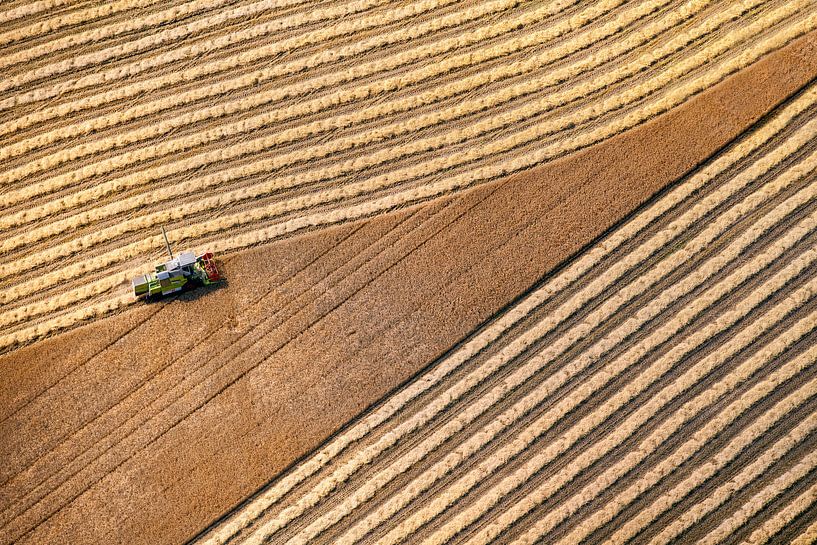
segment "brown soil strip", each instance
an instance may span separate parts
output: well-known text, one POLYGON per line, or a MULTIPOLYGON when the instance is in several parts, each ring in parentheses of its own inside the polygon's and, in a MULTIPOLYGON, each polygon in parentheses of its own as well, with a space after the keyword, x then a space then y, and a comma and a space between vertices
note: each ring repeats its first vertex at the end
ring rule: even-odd
POLYGON ((0 542, 49 543, 179 543, 190 538, 382 396, 423 368, 542 277, 663 187, 696 166, 817 75, 817 34, 811 33, 648 124, 546 166, 438 202, 248 250, 224 259, 230 286, 207 294, 195 293, 171 302, 137 308, 0 357, 0 445, 4 466, 0 496, 0 542), (22 494, 44 499, 15 518, 9 518, 22 494), (47 479, 83 456, 81 463, 60 482, 47 479), (104 449, 105 440, 127 429, 128 417, 140 423, 104 449), (26 471, 40 457, 44 464, 26 471))

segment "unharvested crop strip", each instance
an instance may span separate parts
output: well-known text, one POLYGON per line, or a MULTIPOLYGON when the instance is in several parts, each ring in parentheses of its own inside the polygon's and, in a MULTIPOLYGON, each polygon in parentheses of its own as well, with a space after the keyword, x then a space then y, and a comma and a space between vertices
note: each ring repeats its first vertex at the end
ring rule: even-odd
MULTIPOLYGON (((440 362, 422 377, 394 395, 370 415, 334 439, 326 446, 261 493, 240 511, 228 519, 201 541, 209 545, 220 545, 245 528, 299 484, 336 458, 339 454, 386 422, 396 413, 421 394, 437 384, 492 343, 536 308, 577 281, 605 257, 642 231, 648 225, 674 208, 725 170, 739 161, 767 142, 813 104, 817 97, 817 87, 812 86, 744 139, 642 211, 589 250, 555 277, 529 295, 450 356, 440 362)), ((543 333, 523 340, 516 353, 506 353, 504 357, 514 357, 543 333)))
POLYGON ((782 530, 800 514, 812 505, 817 499, 817 481, 804 491, 791 503, 782 510, 770 518, 750 534, 747 541, 753 545, 761 545, 766 543, 782 530))
MULTIPOLYGON (((596 343, 581 356, 576 359, 545 387, 537 389, 498 418, 416 479, 399 494, 383 504, 339 538, 335 543, 348 545, 355 542, 368 532, 389 518, 460 463, 477 452, 502 430, 512 425, 514 421, 540 403, 556 389, 632 334, 678 299, 700 285, 740 255, 742 251, 790 213, 794 208, 814 197, 816 188, 782 204, 719 254, 681 282, 657 297, 652 305, 612 332, 602 341, 596 343)), ((653 285, 697 252, 702 250, 731 224, 773 194, 774 190, 770 189, 769 193, 760 192, 740 203, 747 206, 735 206, 676 254, 650 270, 650 274, 633 280, 619 292, 618 296, 583 319, 582 325, 568 341, 556 340, 544 351, 534 356, 531 361, 503 381, 502 387, 496 391, 503 394, 524 382, 572 345, 577 339, 600 324, 618 308, 653 285)), ((469 422, 489 408, 481 399, 468 407, 469 422)), ((817 213, 810 226, 817 227, 817 213)), ((496 404, 498 394, 490 402, 496 404)), ((781 248, 787 247, 791 243, 784 243, 781 248)), ((371 486, 374 478, 365 486, 371 486)))
MULTIPOLYGON (((229 172, 223 172, 218 175, 207 178, 185 182, 145 195, 140 195, 112 203, 96 209, 45 225, 4 241, 0 245, 0 252, 8 251, 81 226, 96 221, 139 207, 198 191, 204 188, 225 183, 224 178, 230 176, 229 172)), ((460 131, 430 138, 416 140, 406 145, 393 147, 376 155, 368 161, 386 162, 394 158, 441 147, 459 142, 516 122, 521 118, 536 115, 542 110, 564 102, 561 94, 551 97, 547 97, 512 115, 489 119, 475 123, 460 131)), ((426 125, 439 123, 440 116, 447 117, 449 112, 439 111, 432 115, 423 116, 408 123, 402 122, 352 137, 337 140, 327 144, 312 147, 306 157, 302 151, 288 153, 267 161, 264 165, 271 169, 277 169, 298 162, 309 160, 373 141, 377 141, 398 134, 413 131, 426 125)), ((61 246, 52 247, 48 252, 51 260, 63 257, 126 233, 151 226, 166 219, 153 220, 153 216, 143 216, 135 220, 128 220, 61 246)), ((288 138, 285 130, 280 136, 259 139, 250 143, 255 151, 274 147, 280 143, 281 137, 288 138)), ((225 204, 218 198, 220 203, 200 201, 195 205, 183 207, 187 214, 225 204)), ((578 122, 575 115, 567 121, 556 120, 542 126, 554 133, 564 127, 578 122)), ((26 265, 18 264, 20 268, 26 269, 45 263, 42 256, 31 255, 26 265)), ((246 154, 248 143, 242 143, 236 154, 246 154)), ((219 150, 220 160, 230 159, 231 153, 219 150)), ((460 109, 470 109, 474 106, 455 107, 454 117, 460 116, 460 109)), ((509 87, 505 92, 516 94, 518 90, 509 87)), ((36 210, 28 210, 22 213, 30 217, 36 210)), ((178 215, 171 210, 164 212, 170 217, 178 215)), ((530 89, 538 88, 540 82, 535 81, 530 89)), ((596 87, 606 86, 607 81, 600 81, 596 87)), ((149 174, 142 179, 153 179, 149 174)))
MULTIPOLYGON (((79 32, 7 55, 0 58, 0 69, 31 60, 66 49, 74 48, 86 43, 96 42, 146 28, 157 27, 204 11, 208 11, 224 5, 224 0, 194 0, 134 19, 128 19, 105 26, 79 32)), ((248 17, 264 11, 288 8, 303 3, 305 0, 277 0, 273 2, 259 2, 249 5, 245 11, 231 10, 233 17, 248 17)), ((188 26, 188 35, 203 29, 208 29, 224 22, 224 18, 209 19, 211 26, 188 26)), ((181 35, 175 35, 175 39, 180 39, 181 35)), ((127 52, 119 50, 120 55, 127 52)), ((160 41, 150 46, 155 47, 160 41)))
MULTIPOLYGON (((284 109, 278 114, 268 112, 265 123, 280 122, 316 113, 340 105, 446 73, 455 68, 477 63, 488 59, 474 59, 476 53, 466 53, 447 60, 443 63, 435 63, 415 69, 409 73, 391 77, 315 99, 284 109)), ((164 123, 158 134, 166 133, 174 128, 209 118, 235 113, 258 105, 309 92, 325 87, 327 82, 340 78, 363 77, 385 69, 383 61, 369 63, 356 67, 354 73, 347 71, 336 72, 311 80, 279 88, 274 91, 218 105, 180 116, 164 123)), ((614 7, 606 5, 584 10, 583 17, 562 22, 537 33, 512 40, 507 44, 501 44, 488 49, 507 53, 507 49, 515 50, 521 45, 546 41, 562 34, 601 15, 614 7)), ((133 159, 127 160, 121 165, 112 157, 101 163, 86 166, 77 173, 69 173, 38 184, 36 190, 22 191, 29 196, 47 193, 79 182, 88 177, 129 164, 133 159)), ((32 168, 22 167, 3 173, 0 183, 7 184, 40 170, 54 160, 61 161, 58 156, 66 152, 71 159, 76 152, 66 150, 50 159, 46 157, 37 162, 42 164, 32 168)), ((421 53, 438 54, 465 38, 459 37, 420 48, 435 47, 433 51, 424 51, 419 54, 405 51, 393 56, 400 61, 398 65, 424 57, 421 53)), ((569 43, 558 46, 560 51, 569 54, 582 45, 569 43)), ((10 204, 18 202, 18 192, 11 192, 4 196, 4 201, 10 204)), ((541 10, 538 19, 551 15, 551 8, 541 10)), ((324 52, 319 54, 334 61, 337 55, 324 52)), ((117 146, 129 143, 127 134, 115 137, 124 139, 117 146)), ((465 16, 456 12, 447 17, 458 20, 465 16)), ((377 39, 397 39, 390 33, 377 39)), ((553 60, 560 58, 562 53, 550 55, 553 60)), ((503 27, 516 28, 506 20, 503 27)), ((529 12, 520 19, 533 18, 529 12)), ((605 0, 612 3, 620 3, 624 0, 605 0)), ((475 37, 468 37, 469 42, 476 41, 475 37)), ((298 65, 297 69, 302 70, 304 66, 298 65)), ((432 21, 426 24, 440 24, 432 21)), ((83 126, 83 133, 89 129, 83 126)), ((251 128, 253 122, 247 121, 251 128)))
MULTIPOLYGON (((166 210, 124 222, 105 231, 93 234, 63 246, 62 254, 59 247, 50 250, 53 259, 67 255, 81 248, 86 248, 95 243, 90 240, 103 241, 123 233, 165 222, 172 218, 178 219, 192 213, 220 207, 230 202, 258 197, 293 185, 315 181, 301 177, 289 176, 269 182, 219 195, 178 208, 166 210), (74 250, 66 249, 73 246, 74 250)), ((326 202, 376 189, 379 186, 371 180, 355 184, 351 184, 324 192, 326 198, 317 194, 286 202, 258 211, 266 217, 320 204, 322 200, 326 202), (371 187, 374 183, 376 187, 360 191, 350 192, 351 186, 371 187)), ((199 190, 203 187, 224 183, 230 179, 248 175, 260 170, 278 168, 274 164, 279 158, 256 161, 248 172, 249 167, 239 167, 204 177, 206 181, 198 180, 187 182, 186 186, 194 186, 199 190)), ((18 222, 23 216, 36 217, 48 213, 51 208, 64 206, 82 199, 99 198, 99 193, 111 191, 102 184, 85 192, 85 198, 81 192, 36 209, 27 210, 0 220, 5 228, 18 222)), ((357 159, 316 172, 312 177, 319 179, 330 179, 343 173, 388 160, 390 155, 401 151, 391 149, 379 153, 365 160, 357 159)), ((417 173, 414 166, 402 170, 399 177, 393 172, 374 179, 386 180, 390 185, 431 173, 417 173)), ((142 172, 109 183, 116 186, 136 184, 169 174, 166 170, 162 174, 148 175, 142 172)), ((474 151, 435 161, 433 171, 456 165, 463 162, 461 155, 473 155, 474 151), (445 161, 442 165, 436 164, 445 161)), ((498 153, 515 146, 515 137, 511 137, 495 144, 499 149, 488 149, 492 153, 498 153)), ((534 127, 538 137, 556 129, 547 124, 534 127)), ((121 206, 135 207, 134 198, 125 203, 118 203, 112 206, 118 211, 121 206)), ((560 125, 579 122, 582 118, 575 115, 567 121, 559 121, 560 125)), ((596 111, 591 107, 577 115, 587 117, 596 111)), ((411 147, 428 146, 426 142, 418 141, 407 145, 411 147)), ((88 215, 79 215, 73 221, 88 221, 88 215)), ((254 211, 248 211, 232 217, 234 218, 246 217, 254 211)), ((464 162, 476 160, 478 157, 467 157, 464 162)), ((151 193, 151 200, 155 200, 158 196, 151 193)), ((483 130, 478 123, 474 130, 483 130)), ((29 268, 34 265, 27 263, 23 268, 29 268)), ((246 223, 248 219, 240 219, 240 223, 246 223)), ((440 145, 439 142, 432 142, 432 146, 440 145)), ((144 200, 144 197, 136 197, 137 201, 144 200)), ((43 257, 31 256, 32 260, 43 257)), ((174 192, 173 187, 166 192, 174 192)), ((219 221, 227 222, 227 218, 219 221)), ((409 153, 414 150, 401 152, 409 153)), ((65 228, 69 226, 59 224, 65 228)))
MULTIPOLYGON (((255 3, 219 11, 207 17, 178 27, 166 29, 104 50, 77 56, 28 71, 0 82, 0 92, 7 92, 30 82, 56 76, 62 73, 91 66, 153 48, 165 43, 181 39, 196 32, 205 31, 236 18, 250 17, 278 7, 279 0, 262 0, 255 3)), ((356 0, 347 4, 335 7, 312 10, 288 16, 262 25, 266 33, 296 28, 310 23, 328 20, 333 20, 358 11, 363 11, 387 2, 390 0, 356 0)), ((58 96, 60 90, 82 88, 81 78, 64 83, 49 86, 49 97, 58 96)), ((235 32, 232 36, 235 41, 241 35, 235 32)), ((108 78, 102 81, 109 82, 113 79, 108 78)), ((151 3, 156 0, 144 0, 151 3)), ((209 42, 206 47, 210 50, 209 42)))
MULTIPOLYGON (((67 26, 79 24, 85 22, 97 20, 119 12, 155 4, 159 0, 118 0, 70 12, 23 27, 0 33, 0 47, 16 42, 38 36, 48 34, 67 26)), ((0 21, 9 16, 0 13, 0 21)), ((51 7, 64 2, 54 2, 51 7)), ((18 13, 26 12, 20 7, 18 13)), ((33 11, 29 9, 29 14, 33 11)))
MULTIPOLYGON (((500 176, 565 152, 565 148, 588 145, 631 126, 644 118, 669 108, 681 101, 691 89, 685 88, 674 95, 663 97, 645 111, 633 112, 625 118, 612 123, 613 128, 601 127, 586 135, 576 137, 569 144, 557 143, 541 148, 524 157, 479 168, 429 184, 343 209, 303 216, 266 228, 214 243, 214 250, 223 251, 246 246, 285 235, 310 226, 345 221, 414 200, 426 199, 454 189, 465 187, 476 181, 500 176)), ((190 239, 206 233, 219 231, 229 227, 257 221, 289 211, 300 210, 326 202, 340 200, 373 190, 386 184, 393 185, 395 172, 374 178, 259 209, 255 209, 175 230, 173 238, 178 241, 190 239)), ((58 279, 73 278, 90 270, 96 270, 145 252, 155 246, 157 238, 153 237, 120 248, 59 270, 55 270, 0 292, 0 300, 7 302, 38 291, 58 279)), ((451 157, 429 161, 432 172, 445 167, 451 157)), ((717 78, 711 75, 697 79, 694 88, 702 88, 717 78)), ((455 162, 474 160, 472 150, 458 154, 455 162)), ((398 172, 410 179, 418 175, 414 166, 398 172)), ((494 144, 501 149, 489 151, 498 152, 505 147, 513 147, 515 143, 502 140, 494 144)), ((228 202, 235 199, 235 192, 225 194, 228 202)), ((184 210, 177 210, 184 215, 184 210)))
MULTIPOLYGON (((592 328, 600 324, 625 303, 654 284, 696 253, 702 251, 729 226, 793 181, 778 180, 776 187, 767 187, 731 208, 679 252, 652 269, 649 274, 629 283, 614 300, 603 305, 584 319, 581 328, 563 339, 553 341, 547 350, 533 357, 531 362, 503 381, 502 387, 492 393, 491 401, 474 402, 469 408, 469 422, 511 389, 527 380, 536 372, 570 347, 575 341, 592 328)), ((648 312, 640 313, 637 320, 631 320, 614 331, 604 343, 595 345, 588 351, 594 355, 572 363, 570 374, 575 375, 603 353, 637 330, 675 300, 691 290, 738 256, 744 249, 798 206, 815 197, 817 187, 811 187, 783 203, 761 220, 753 230, 740 238, 718 255, 717 262, 707 270, 705 275, 691 275, 686 280, 658 298, 648 312)), ((478 434, 437 465, 441 467, 452 467, 450 460, 460 461, 475 453, 500 430, 510 425, 514 420, 539 403, 566 379, 565 371, 560 382, 554 383, 530 396, 489 425, 497 429, 478 434)), ((433 484, 442 475, 433 468, 413 482, 409 490, 382 506, 340 539, 337 543, 351 543, 382 521, 387 519, 408 503, 413 497, 433 484)), ((682 219, 664 232, 679 232, 682 219)), ((375 478, 366 486, 371 486, 375 478)))
MULTIPOLYGON (((576 495, 534 523, 513 544, 518 545, 535 543, 583 505, 611 486, 624 475, 631 471, 694 418, 746 381, 755 373, 768 365, 794 344, 817 327, 817 312, 814 312, 783 333, 713 385, 687 401, 620 460, 607 468, 576 495)), ((609 435, 577 456, 568 467, 541 483, 480 533, 475 542, 484 542, 497 536, 523 515, 542 503, 622 442, 622 438, 638 429, 637 423, 651 416, 656 404, 664 404, 666 400, 676 398, 704 377, 696 366, 688 372, 694 381, 676 382, 664 389, 639 408, 609 435)), ((739 398, 735 403, 741 414, 763 396, 752 395, 739 398)), ((726 424, 715 420, 707 424, 708 441, 726 424), (714 421, 719 425, 712 427, 714 421)), ((705 445, 707 441, 698 441, 687 452, 691 454, 705 445)), ((805 397, 811 397, 813 390, 800 390, 805 397)), ((813 350, 810 355, 812 363, 817 357, 817 350, 813 350)), ((817 427, 816 418, 810 429, 817 427)), ((744 447, 751 443, 743 442, 744 447)), ((705 366, 703 372, 709 372, 705 366)))
MULTIPOLYGON (((507 346, 496 356, 471 373, 430 406, 400 427, 410 429, 418 427, 414 421, 427 422, 445 406, 454 400, 510 361, 542 334, 566 319, 590 297, 599 293, 617 277, 673 238, 681 232, 680 225, 701 217, 721 199, 726 198, 725 191, 708 199, 708 207, 704 205, 686 213, 684 218, 652 239, 634 254, 621 261, 609 271, 607 278, 600 278, 585 289, 586 294, 578 294, 555 312, 507 346)), ((395 430, 354 460, 348 462, 295 504, 264 525, 258 532, 259 536, 269 535, 316 503, 350 475, 352 471, 367 464, 405 432, 395 430)), ((480 405, 487 408, 517 383, 529 376, 549 358, 540 358, 533 362, 486 397, 487 402, 480 405)), ((600 323, 625 301, 619 300, 617 305, 609 305, 595 313, 599 318, 586 318, 586 325, 571 338, 548 350, 561 352, 571 345, 595 323, 600 323)), ((429 438, 414 456, 418 459, 452 432, 448 428, 460 429, 467 422, 455 421, 440 432, 429 438)), ((641 283, 632 283, 635 292, 645 289, 641 283)), ((370 480, 372 486, 382 484, 385 478, 370 480)), ((478 412, 475 406, 473 412, 478 412)))
MULTIPOLYGON (((808 454, 797 464, 788 470, 762 489, 721 524, 697 542, 704 545, 715 545, 739 528, 770 501, 812 471, 817 467, 817 451, 813 451, 808 454)), ((729 483, 718 488, 716 492, 705 501, 694 506, 682 516, 683 520, 692 514, 700 515, 704 506, 710 509, 716 504, 720 504, 733 494, 735 490, 744 487, 759 477, 771 462, 765 457, 761 457, 748 466, 729 483)), ((775 449, 766 452, 776 459, 785 454, 784 446, 775 445, 775 449)), ((651 544, 658 543, 667 543, 665 533, 663 532, 650 541, 651 544)))
MULTIPOLYGON (((773 372, 724 409, 671 454, 636 480, 559 540, 558 545, 571 545, 583 542, 590 534, 610 521, 642 494, 654 488, 664 478, 689 459, 755 403, 772 393, 779 385, 804 371, 817 361, 817 347, 812 347, 773 372)), ((813 380, 777 404, 753 422, 709 459, 712 461, 694 471, 695 479, 689 483, 693 488, 703 483, 766 433, 784 417, 813 395, 816 382, 813 380)), ((623 528, 607 541, 624 542, 662 514, 666 505, 674 504, 681 498, 681 493, 677 491, 675 496, 666 503, 651 506, 643 510, 623 528)), ((805 424, 800 440, 817 428, 817 415, 812 415, 810 424, 805 424)), ((596 495, 595 491, 581 498, 583 503, 591 500, 596 495)), ((787 436, 794 439, 798 432, 794 431, 787 436)))
MULTIPOLYGON (((308 226, 345 220, 367 214, 415 199, 428 198, 453 189, 466 186, 476 180, 487 179, 511 172, 542 161, 549 157, 564 152, 565 145, 554 144, 534 152, 530 156, 475 169, 469 172, 451 177, 445 180, 400 193, 395 194, 361 205, 342 210, 307 216, 268 228, 238 236, 216 244, 218 251, 224 251, 253 244, 289 233, 308 226)), ((573 142, 577 145, 588 145, 608 135, 617 132, 638 121, 637 117, 619 121, 612 131, 603 127, 583 138, 579 137, 573 142)), ((38 290, 35 286, 43 282, 43 276, 0 293, 0 300, 7 301, 15 299, 38 290)), ((122 255, 137 255, 153 247, 159 238, 155 238, 127 246, 117 251, 117 256, 108 255, 103 259, 122 259, 122 255)), ((658 113, 683 100, 683 92, 673 96, 665 97, 652 107, 651 112, 658 113)), ((83 262, 72 266, 73 275, 83 274, 87 270, 100 269, 103 258, 97 258, 91 262, 83 262)), ((176 240, 196 236, 192 228, 173 234, 176 240)), ((697 81, 699 89, 712 83, 713 78, 702 77, 697 81)), ((61 280, 68 271, 62 271, 57 274, 48 273, 61 280)), ((220 226, 209 226, 210 230, 223 228, 228 222, 223 221, 220 226)), ((803 27, 796 25, 788 31, 798 33, 803 27)), ((340 198, 350 194, 345 191, 332 198, 340 198)), ((650 112, 642 112, 641 117, 648 117, 650 112)), ((47 273, 44 285, 49 285, 47 273)), ((111 282, 113 288, 119 282, 111 282)), ((778 39, 786 39, 778 34, 778 39)))
MULTIPOLYGON (((701 312, 721 299, 755 270, 748 268, 758 263, 767 264, 780 252, 773 248, 745 264, 708 290, 659 328, 604 366, 603 373, 596 374, 519 433, 515 439, 447 487, 446 493, 439 494, 429 503, 416 511, 381 539, 381 543, 396 543, 444 511, 454 502, 528 446, 581 403, 649 352, 651 348, 664 342, 684 328, 701 312)), ((758 306, 768 294, 778 290, 817 258, 817 249, 806 252, 736 305, 731 312, 723 314, 713 322, 695 332, 656 361, 642 374, 639 381, 630 383, 592 413, 586 416, 561 438, 546 447, 522 468, 499 483, 433 533, 424 543, 437 543, 449 539, 478 518, 516 486, 518 473, 524 471, 534 471, 563 452, 578 440, 602 423, 630 397, 635 395, 656 380, 693 349, 712 336, 725 329, 758 306)), ((814 279, 815 286, 809 284, 775 308, 774 313, 802 304, 817 284, 814 279)), ((806 234, 800 230, 795 230, 781 241, 790 246, 806 234)), ((771 322, 757 322, 757 327, 771 327, 771 322)), ((717 357, 725 357, 727 350, 717 352, 717 357)))
MULTIPOLYGON (((234 156, 271 148, 330 130, 344 128, 399 112, 404 112, 460 94, 489 83, 532 72, 587 46, 587 40, 611 35, 647 15, 659 6, 640 4, 586 35, 568 40, 525 61, 495 68, 462 79, 440 88, 365 108, 354 113, 320 120, 282 132, 273 136, 248 142, 234 156)), ((473 101, 466 102, 436 113, 368 131, 332 144, 325 152, 313 152, 309 158, 326 155, 356 146, 363 142, 377 141, 451 120, 506 102, 514 98, 569 80, 645 43, 659 34, 687 19, 705 7, 712 0, 693 0, 655 23, 649 24, 637 34, 598 51, 596 55, 473 101)), ((191 135, 166 141, 148 149, 142 149, 106 159, 88 168, 88 177, 95 176, 142 161, 195 147, 213 141, 319 112, 337 101, 323 97, 260 114, 191 135)), ((60 151, 4 173, 2 178, 10 183, 69 161, 164 134, 178 127, 222 114, 225 110, 234 114, 234 104, 247 101, 243 100, 205 108, 132 131, 60 151)), ((704 27, 685 33, 675 49, 712 30, 713 24, 722 23, 740 14, 745 8, 737 6, 708 21, 704 27)), ((599 8, 586 10, 582 15, 550 28, 553 36, 562 31, 561 26, 571 29, 598 15, 599 8)), ((26 140, 0 150, 0 159, 27 151, 33 142, 26 140)), ((630 63, 634 70, 617 74, 616 82, 648 66, 643 63, 630 63)), ((562 105, 577 97, 550 98, 550 105, 562 105)), ((352 93, 354 97, 366 96, 366 89, 355 89, 352 93)), ((275 91, 284 97, 289 93, 285 87, 275 91)), ((33 139, 52 138, 49 132, 37 136, 33 139)), ((7 195, 8 203, 13 205, 15 192, 7 195)), ((259 100, 269 101, 273 96, 265 93, 259 100)), ((652 53, 651 63, 661 56, 657 51, 652 53)), ((349 97, 337 99, 338 103, 350 102, 349 97)), ((606 81, 594 88, 605 87, 613 83, 606 81)), ((582 89, 582 97, 595 89, 582 89)), ((671 50, 663 47, 662 54, 669 54, 671 50)), ((80 135, 89 129, 83 128, 80 135)), ((70 127, 74 131, 81 127, 70 127)))

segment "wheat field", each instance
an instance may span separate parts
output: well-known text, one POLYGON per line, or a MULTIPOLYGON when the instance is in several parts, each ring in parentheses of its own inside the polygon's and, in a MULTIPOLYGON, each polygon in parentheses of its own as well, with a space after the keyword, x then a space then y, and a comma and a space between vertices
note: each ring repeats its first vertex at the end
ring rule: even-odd
POLYGON ((150 0, 124 0, 96 6, 53 1, 11 2, 0 11, 0 236, 0 349, 10 348, 134 303, 126 281, 161 257, 161 225, 178 247, 227 252, 450 194, 554 159, 613 136, 659 115, 817 26, 817 7, 811 1, 747 0, 726 3, 703 0, 556 2, 420 0, 408 3, 373 0, 306 2, 295 0, 158 2, 150 0))
POLYGON ((809 544, 817 539, 813 517, 817 496, 817 180, 817 84, 813 84, 792 101, 605 236, 427 370, 344 429, 196 539, 195 544, 512 543, 767 543, 790 526, 799 530, 790 540, 809 544))

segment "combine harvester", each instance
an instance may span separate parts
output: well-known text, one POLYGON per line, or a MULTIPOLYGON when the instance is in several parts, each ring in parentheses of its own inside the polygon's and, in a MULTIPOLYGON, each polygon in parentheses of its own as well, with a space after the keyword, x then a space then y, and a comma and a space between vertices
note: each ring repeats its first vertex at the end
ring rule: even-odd
POLYGON ((159 295, 163 296, 181 291, 184 287, 193 284, 204 286, 221 281, 222 277, 213 260, 213 254, 208 252, 196 257, 193 252, 182 252, 178 257, 174 258, 163 226, 162 231, 170 260, 155 267, 155 272, 133 278, 132 283, 133 292, 136 297, 147 299, 159 295))

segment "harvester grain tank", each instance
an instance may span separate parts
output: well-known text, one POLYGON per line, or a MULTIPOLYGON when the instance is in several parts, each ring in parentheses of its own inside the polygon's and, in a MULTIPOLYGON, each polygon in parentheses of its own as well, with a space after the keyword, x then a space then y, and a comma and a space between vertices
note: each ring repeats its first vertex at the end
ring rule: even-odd
POLYGON ((197 256, 192 252, 182 252, 177 257, 173 256, 164 228, 162 230, 167 250, 170 256, 170 260, 156 266, 153 273, 138 276, 132 279, 133 292, 136 297, 147 298, 160 295, 164 296, 180 291, 186 286, 192 283, 204 286, 221 281, 222 277, 213 259, 213 255, 210 251, 197 256))

